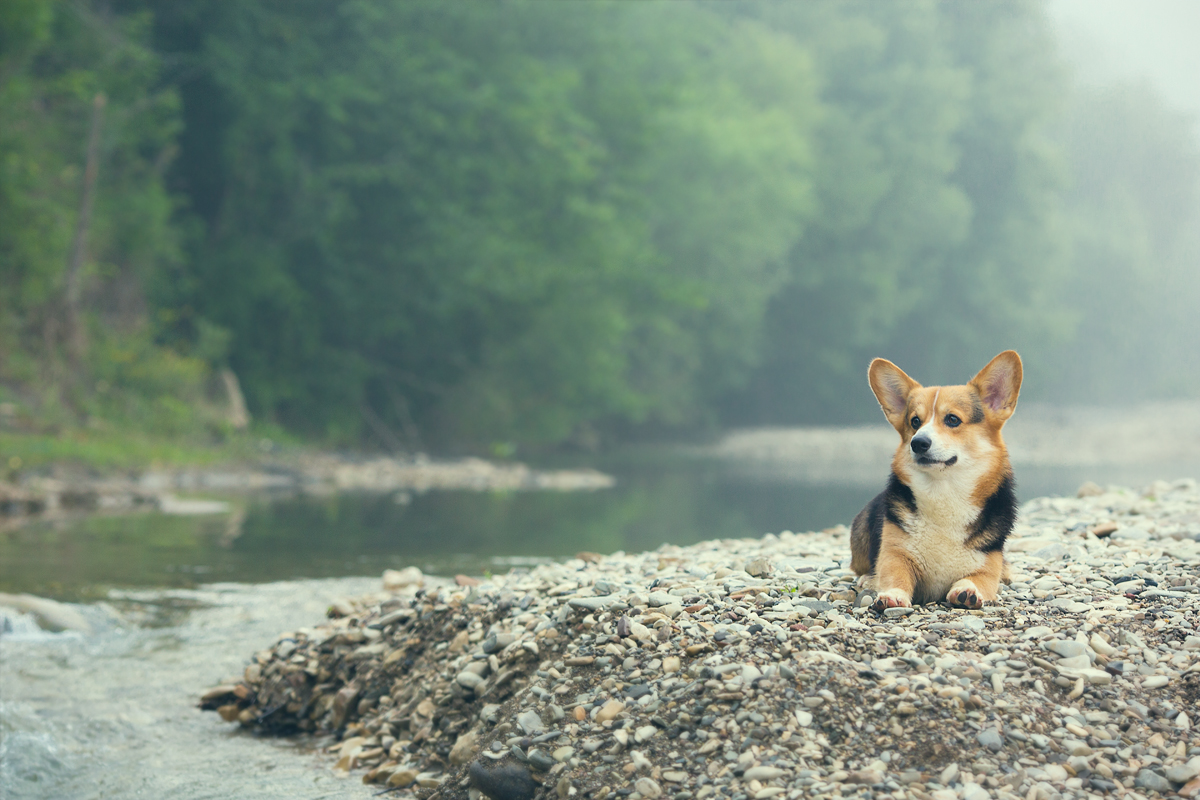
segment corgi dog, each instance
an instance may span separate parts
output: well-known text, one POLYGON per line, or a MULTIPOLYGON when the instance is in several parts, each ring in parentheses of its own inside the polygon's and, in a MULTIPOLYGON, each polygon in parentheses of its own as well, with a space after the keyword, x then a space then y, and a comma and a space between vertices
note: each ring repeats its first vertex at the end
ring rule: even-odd
POLYGON ((852 567, 865 585, 878 591, 873 610, 944 600, 952 606, 976 609, 997 599, 999 582, 1009 580, 1003 547, 1016 519, 1017 505, 1012 470, 1000 429, 1014 413, 1023 376, 1022 361, 1011 349, 996 356, 965 386, 924 387, 886 359, 875 359, 869 367, 868 380, 888 422, 900 433, 901 441, 893 459, 888 486, 854 518, 851 533, 852 567))

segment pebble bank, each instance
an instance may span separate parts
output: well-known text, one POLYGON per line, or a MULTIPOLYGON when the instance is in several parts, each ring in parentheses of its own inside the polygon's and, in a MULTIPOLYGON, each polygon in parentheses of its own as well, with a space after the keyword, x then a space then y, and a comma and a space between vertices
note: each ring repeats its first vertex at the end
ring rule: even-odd
POLYGON ((1200 490, 1186 479, 1136 491, 1085 485, 1075 498, 1039 498, 1024 505, 1008 551, 1014 576, 997 603, 973 612, 934 605, 876 613, 848 567, 848 529, 711 542, 638 554, 591 555, 480 580, 464 577, 437 585, 414 569, 386 573, 380 593, 333 603, 327 620, 290 632, 251 658, 243 673, 202 694, 201 705, 231 722, 268 733, 325 732, 337 737, 329 752, 330 767, 393 796, 443 800, 570 800, 746 800, 860 797, 927 800, 1198 797, 1200 783, 1200 490))
POLYGON ((536 470, 517 462, 494 462, 476 458, 435 460, 419 455, 408 458, 385 457, 357 459, 323 454, 301 456, 289 462, 248 468, 152 470, 137 475, 100 477, 57 467, 48 475, 32 473, 15 482, 0 481, 0 521, 52 517, 74 513, 155 511, 171 514, 225 513, 230 510, 228 502, 177 498, 174 492, 208 492, 231 493, 274 490, 300 491, 323 494, 341 491, 398 492, 405 503, 410 494, 438 490, 501 491, 587 491, 610 488, 616 483, 612 477, 592 469, 536 470))

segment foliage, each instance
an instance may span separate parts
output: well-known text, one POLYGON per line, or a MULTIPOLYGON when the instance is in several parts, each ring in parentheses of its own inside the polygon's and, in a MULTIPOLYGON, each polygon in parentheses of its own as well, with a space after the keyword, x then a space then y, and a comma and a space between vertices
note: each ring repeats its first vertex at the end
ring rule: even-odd
POLYGON ((185 360, 157 346, 145 313, 142 286, 154 273, 180 258, 174 202, 164 186, 163 175, 179 131, 176 91, 157 86, 159 58, 149 46, 149 12, 116 16, 97 4, 51 0, 6 4, 0 20, 0 262, 0 393, 35 407, 43 422, 65 424, 87 419, 102 424, 106 418, 161 434, 178 435, 205 422, 197 412, 207 368, 203 362, 185 360), (64 284, 72 238, 77 235, 85 150, 96 96, 108 99, 103 118, 95 208, 86 235, 88 257, 82 268, 92 346, 84 364, 70 365, 64 346, 64 284))
POLYGON ((581 422, 613 415, 681 421, 695 417, 708 394, 728 386, 727 373, 752 361, 762 307, 778 279, 778 263, 809 214, 807 133, 814 104, 807 56, 786 39, 747 25, 730 30, 694 7, 526 4, 478 5, 354 2, 329 15, 324 3, 225 5, 195 56, 209 71, 204 86, 184 86, 184 100, 208 91, 239 112, 205 129, 203 139, 220 141, 221 202, 206 211, 207 237, 197 249, 192 291, 172 299, 235 333, 231 358, 253 404, 287 423, 335 436, 355 434, 363 417, 403 424, 412 418, 443 438, 561 440, 581 422), (309 30, 299 43, 285 31, 309 30))
POLYGON ((514 443, 592 442, 617 433, 721 424, 851 421, 875 413, 861 373, 871 356, 889 356, 927 382, 962 381, 998 350, 1016 346, 1027 357, 1028 396, 1127 399, 1130 380, 1147 395, 1196 391, 1196 377, 1176 369, 1195 330, 1200 172, 1194 129, 1136 86, 1105 94, 1074 86, 1061 66, 1042 6, 1032 0, 732 2, 459 3, 371 0, 192 0, 12 0, 0 12, 0 403, 12 399, 48 424, 128 427, 198 442, 225 438, 213 370, 232 367, 257 421, 336 443, 512 451, 514 443), (108 97, 86 270, 87 358, 75 363, 62 331, 67 254, 77 230, 91 105, 98 92, 108 97))

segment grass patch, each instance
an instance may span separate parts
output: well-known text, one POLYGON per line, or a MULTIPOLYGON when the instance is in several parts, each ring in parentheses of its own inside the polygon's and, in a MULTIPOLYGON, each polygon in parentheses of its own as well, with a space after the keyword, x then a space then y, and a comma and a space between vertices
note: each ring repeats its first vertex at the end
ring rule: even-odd
POLYGON ((157 436, 134 430, 107 430, 67 429, 54 434, 0 431, 0 474, 55 465, 68 465, 104 472, 152 468, 207 466, 229 463, 261 462, 267 455, 278 455, 280 450, 300 450, 299 446, 277 430, 249 432, 232 436, 221 442, 201 443, 175 437, 157 436))

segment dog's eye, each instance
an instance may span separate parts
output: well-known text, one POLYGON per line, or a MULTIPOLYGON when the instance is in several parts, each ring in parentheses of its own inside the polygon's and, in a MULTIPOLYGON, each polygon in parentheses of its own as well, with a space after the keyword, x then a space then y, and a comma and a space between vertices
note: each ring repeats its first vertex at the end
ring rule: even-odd
POLYGON ((911 420, 911 424, 913 429, 919 429, 921 425, 921 420, 918 416, 914 416, 911 420))
POLYGON ((944 422, 946 426, 953 428, 958 427, 961 423, 961 419, 953 414, 949 414, 944 418, 944 422))

